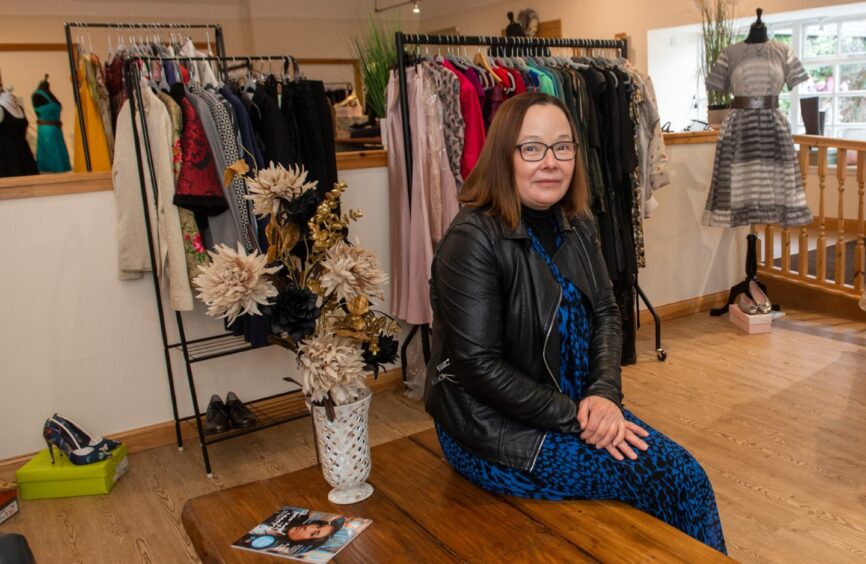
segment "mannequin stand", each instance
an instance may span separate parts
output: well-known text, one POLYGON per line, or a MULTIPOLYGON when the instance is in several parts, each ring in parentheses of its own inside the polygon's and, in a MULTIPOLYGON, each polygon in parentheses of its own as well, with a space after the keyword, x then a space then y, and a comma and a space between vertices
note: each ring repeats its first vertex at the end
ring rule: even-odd
MULTIPOLYGON (((765 295, 767 294, 766 286, 757 278, 757 235, 753 233, 747 234, 747 254, 745 267, 746 275, 745 280, 737 284, 731 288, 728 300, 726 304, 720 308, 710 310, 710 316, 720 316, 728 312, 730 305, 734 303, 739 294, 745 293, 751 297, 749 290, 749 282, 754 281, 765 295)), ((779 311, 779 305, 774 303, 772 306, 773 311, 779 311)))

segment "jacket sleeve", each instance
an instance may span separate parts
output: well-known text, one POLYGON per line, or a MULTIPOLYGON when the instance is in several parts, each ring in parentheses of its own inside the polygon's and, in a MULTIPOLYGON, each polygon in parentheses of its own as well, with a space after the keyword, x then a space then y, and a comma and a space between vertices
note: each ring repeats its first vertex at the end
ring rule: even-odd
MULTIPOLYGON (((540 384, 503 359, 503 345, 502 285, 493 243, 477 226, 464 223, 451 228, 442 241, 432 268, 432 285, 436 303, 435 314, 443 329, 444 351, 451 364, 445 371, 454 375, 461 386, 473 397, 505 415, 537 428, 548 429, 570 428, 576 421, 576 405, 569 397, 553 388, 540 384)), ((527 350, 524 354, 541 354, 527 350)))
POLYGON ((622 342, 622 322, 605 264, 594 220, 592 228, 584 231, 589 237, 591 244, 589 252, 593 270, 599 278, 595 282, 596 299, 593 314, 593 326, 590 350, 590 366, 588 382, 585 396, 594 395, 603 397, 612 401, 620 407, 622 399, 620 362, 622 342))

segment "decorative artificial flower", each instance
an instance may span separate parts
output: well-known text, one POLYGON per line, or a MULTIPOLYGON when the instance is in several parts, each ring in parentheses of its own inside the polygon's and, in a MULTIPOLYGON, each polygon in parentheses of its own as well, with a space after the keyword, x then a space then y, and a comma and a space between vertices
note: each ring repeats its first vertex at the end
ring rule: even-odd
POLYGON ((354 341, 328 333, 308 339, 299 346, 298 354, 303 374, 302 388, 304 393, 314 402, 322 403, 328 398, 338 405, 349 403, 361 395, 365 388, 363 383, 364 373, 364 364, 360 349, 354 341))
POLYGON ((264 313, 270 318, 271 328, 275 333, 286 332, 294 344, 298 343, 304 338, 313 333, 322 310, 316 304, 318 297, 308 289, 290 285, 280 292, 275 303, 264 308, 264 313))
POLYGON ((348 301, 357 296, 382 299, 384 294, 382 286, 388 282, 388 276, 382 269, 374 253, 357 246, 352 246, 345 242, 340 242, 328 249, 325 260, 321 263, 323 272, 319 279, 324 296, 336 295, 338 299, 348 301))
POLYGON ((237 252, 222 244, 217 246, 215 251, 208 252, 212 259, 209 265, 199 265, 199 274, 193 280, 198 289, 198 296, 208 307, 208 315, 219 318, 226 317, 230 325, 239 315, 249 313, 260 315, 259 305, 268 305, 268 299, 277 295, 277 290, 264 275, 274 273, 280 270, 280 266, 266 267, 266 257, 256 251, 248 256, 239 242, 237 252))
POLYGON ((374 377, 378 377, 378 373, 382 365, 392 363, 398 358, 398 340, 388 334, 380 333, 378 336, 378 351, 373 353, 369 342, 362 342, 362 357, 365 363, 365 368, 372 370, 374 373, 374 377))
POLYGON ((262 217, 270 214, 276 217, 280 208, 280 201, 288 203, 316 187, 319 181, 306 182, 308 172, 301 166, 292 165, 287 169, 280 164, 275 165, 272 161, 268 168, 260 170, 254 179, 247 179, 247 184, 251 194, 244 197, 253 202, 253 211, 256 216, 262 217))

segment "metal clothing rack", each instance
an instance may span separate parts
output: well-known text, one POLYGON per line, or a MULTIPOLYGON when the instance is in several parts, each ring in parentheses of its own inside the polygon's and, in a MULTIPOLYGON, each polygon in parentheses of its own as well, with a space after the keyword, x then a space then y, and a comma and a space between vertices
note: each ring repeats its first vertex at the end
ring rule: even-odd
POLYGON ((77 111, 87 171, 92 170, 87 133, 79 92, 80 85, 78 80, 76 64, 76 56, 73 49, 72 32, 73 27, 82 29, 93 28, 125 30, 154 30, 165 29, 181 31, 196 29, 210 29, 214 31, 217 55, 221 57, 225 56, 225 49, 222 28, 220 24, 155 23, 117 23, 94 22, 68 22, 64 24, 68 57, 73 88, 73 93, 77 111))
POLYGON ((193 419, 197 430, 207 477, 213 477, 207 446, 212 444, 305 416, 307 411, 301 411, 278 415, 270 415, 258 409, 254 404, 283 396, 301 394, 300 390, 280 393, 246 402, 256 415, 259 423, 250 429, 233 430, 214 436, 205 435, 195 384, 192 364, 250 350, 254 348, 240 336, 228 333, 191 340, 187 339, 181 312, 174 312, 179 338, 177 343, 169 343, 157 266, 151 219, 151 212, 156 216, 156 209, 149 210, 146 188, 146 174, 155 193, 154 200, 158 207, 157 181, 155 175, 152 150, 144 114, 138 109, 143 107, 139 62, 152 60, 193 62, 198 61, 213 61, 223 63, 234 60, 255 61, 283 60, 287 63, 293 58, 281 56, 222 57, 161 57, 135 56, 127 59, 124 77, 126 91, 128 95, 139 179, 151 267, 151 271, 164 352, 164 359, 170 390, 178 450, 184 449, 180 423, 193 419), (179 417, 170 353, 172 349, 181 351, 183 355, 194 415, 185 417, 179 417), (141 142, 138 136, 141 129, 141 142))
MULTIPOLYGON (((413 157, 409 115, 409 102, 404 94, 407 90, 405 64, 407 59, 406 46, 436 45, 508 48, 524 50, 552 48, 617 49, 625 59, 628 55, 628 41, 624 39, 612 39, 533 38, 501 36, 470 36, 448 35, 408 34, 396 32, 395 36, 400 107, 403 132, 404 155, 408 196, 411 210, 413 157)), ((429 326, 425 324, 412 326, 401 348, 401 363, 404 381, 407 376, 406 350, 420 328, 425 364, 429 362, 430 355, 429 342, 429 326)), ((640 287, 635 276, 635 287, 637 294, 650 312, 655 322, 655 342, 658 361, 664 361, 668 355, 661 345, 661 320, 643 291, 640 287)))

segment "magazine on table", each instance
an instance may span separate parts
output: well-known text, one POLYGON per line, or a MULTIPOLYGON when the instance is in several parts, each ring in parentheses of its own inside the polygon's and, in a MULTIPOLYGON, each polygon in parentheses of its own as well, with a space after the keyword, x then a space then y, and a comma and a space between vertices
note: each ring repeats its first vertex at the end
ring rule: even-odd
POLYGON ((371 524, 373 520, 292 507, 284 507, 259 524, 231 545, 235 548, 296 560, 321 563, 327 562, 371 524))

